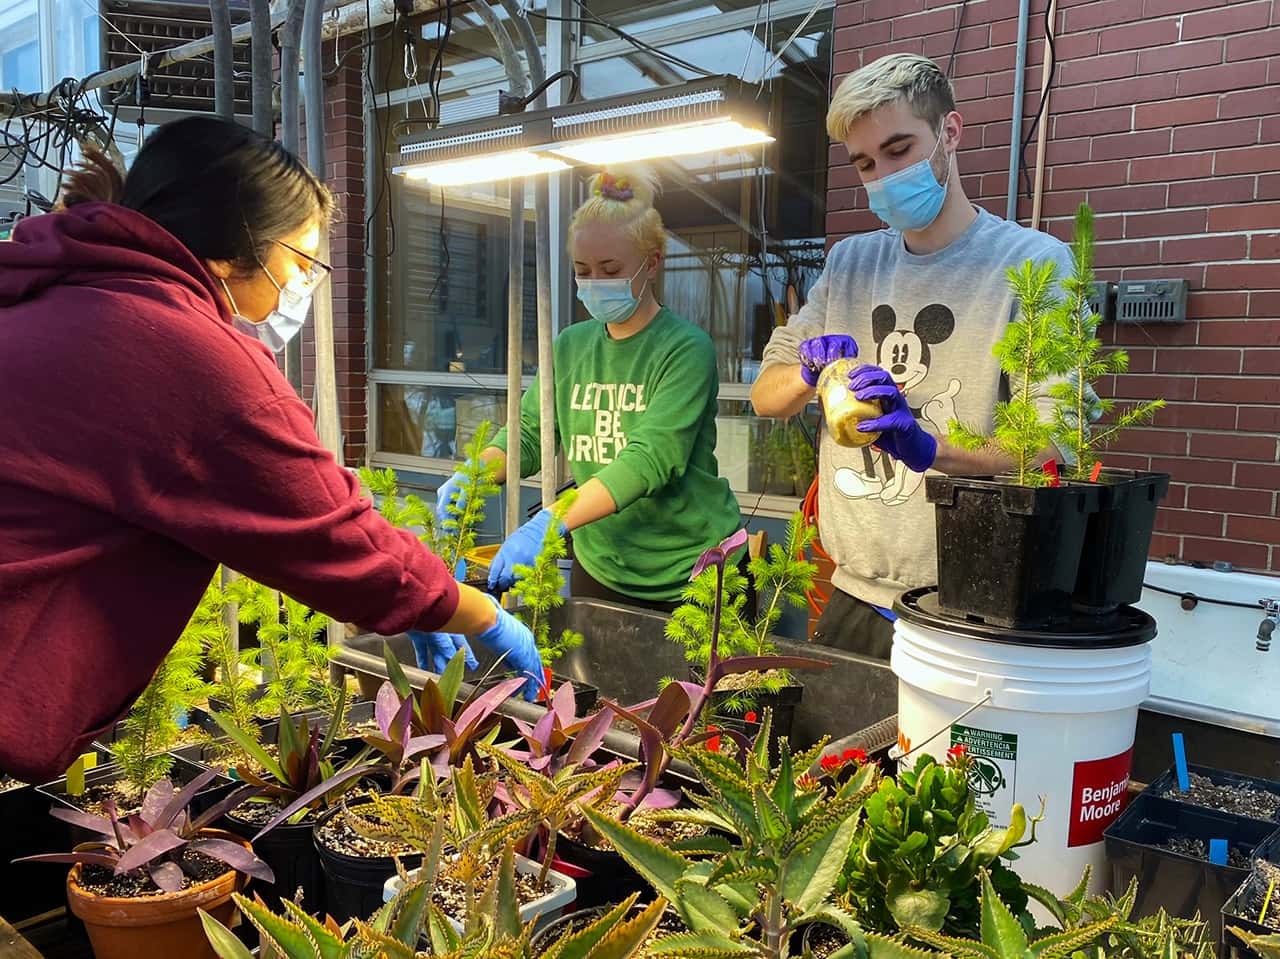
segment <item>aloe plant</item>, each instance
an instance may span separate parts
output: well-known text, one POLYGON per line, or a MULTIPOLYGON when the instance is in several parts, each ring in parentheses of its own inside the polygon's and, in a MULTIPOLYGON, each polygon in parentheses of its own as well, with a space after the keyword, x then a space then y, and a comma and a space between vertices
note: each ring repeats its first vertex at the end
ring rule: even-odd
POLYGON ((876 767, 864 766, 855 776, 826 790, 801 773, 819 757, 825 742, 796 757, 783 747, 778 767, 771 766, 769 744, 770 714, 766 709, 759 735, 736 759, 724 753, 689 747, 677 749, 679 756, 693 766, 707 793, 691 797, 694 807, 655 814, 659 818, 694 823, 733 837, 733 841, 712 833, 680 849, 670 848, 591 808, 583 810, 593 827, 674 906, 689 932, 662 939, 651 947, 650 955, 753 956, 762 959, 788 958, 792 934, 801 923, 822 922, 839 927, 854 941, 847 954, 911 955, 918 954, 885 938, 865 935, 851 913, 834 903, 835 883, 866 799, 875 792, 876 767))
MULTIPOLYGON (((514 888, 514 868, 510 856, 504 856, 493 887, 489 908, 477 930, 469 934, 458 934, 431 903, 430 884, 426 879, 406 885, 397 896, 366 923, 354 921, 341 928, 330 919, 321 923, 287 900, 282 914, 272 913, 261 901, 251 901, 238 893, 232 898, 260 935, 263 954, 280 959, 359 959, 375 955, 398 959, 429 955, 442 959, 531 959, 531 926, 520 928, 514 888), (414 952, 424 932, 430 937, 431 953, 414 952)), ((588 925, 551 943, 542 954, 543 959, 631 959, 655 928, 667 904, 661 898, 637 910, 634 895, 588 925)), ((208 940, 219 959, 253 959, 254 955, 230 930, 202 910, 201 918, 208 940)))
POLYGON ((1029 932, 1027 926, 1018 920, 995 891, 987 871, 980 871, 981 896, 980 938, 964 938, 916 927, 909 927, 903 931, 908 937, 932 947, 955 959, 1068 959, 1097 941, 1122 923, 1119 915, 1112 914, 1073 928, 1029 932))

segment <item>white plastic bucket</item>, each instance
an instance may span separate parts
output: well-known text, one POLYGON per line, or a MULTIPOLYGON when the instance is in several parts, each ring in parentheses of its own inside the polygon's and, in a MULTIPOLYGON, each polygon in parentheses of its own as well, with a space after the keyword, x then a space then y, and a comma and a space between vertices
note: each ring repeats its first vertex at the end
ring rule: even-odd
POLYGON ((962 743, 975 761, 972 782, 980 804, 995 826, 1007 826, 1013 803, 1022 804, 1029 818, 1038 813, 1043 798, 1045 819, 1036 828, 1037 842, 1020 849, 1014 868, 1022 878, 1063 895, 1076 886, 1086 865, 1092 867, 1091 889, 1102 892, 1107 886, 1103 830, 1118 817, 1126 802, 1138 710, 1150 687, 1151 658, 1149 642, 1113 648, 1050 648, 986 640, 914 623, 898 618, 890 665, 899 679, 898 723, 912 753, 901 762, 912 765, 923 752, 941 761, 949 748, 962 743))

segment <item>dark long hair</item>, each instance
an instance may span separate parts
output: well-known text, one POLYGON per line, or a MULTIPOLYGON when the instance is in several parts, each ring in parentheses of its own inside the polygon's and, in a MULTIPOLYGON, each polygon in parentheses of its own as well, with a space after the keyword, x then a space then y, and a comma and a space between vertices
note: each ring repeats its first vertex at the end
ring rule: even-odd
POLYGON ((79 168, 68 172, 61 203, 65 208, 92 201, 114 202, 143 214, 165 228, 201 260, 226 260, 245 270, 262 263, 272 242, 281 240, 315 222, 323 229, 332 213, 333 199, 324 184, 294 155, 277 143, 237 123, 212 117, 189 117, 162 126, 147 138, 124 177, 100 151, 87 150, 79 168))

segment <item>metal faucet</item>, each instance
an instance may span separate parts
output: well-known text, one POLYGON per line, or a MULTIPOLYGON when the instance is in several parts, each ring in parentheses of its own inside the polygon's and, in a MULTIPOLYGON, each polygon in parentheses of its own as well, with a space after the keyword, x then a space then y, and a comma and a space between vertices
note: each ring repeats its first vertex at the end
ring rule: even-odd
POLYGON ((1264 617, 1260 623, 1257 634, 1256 649, 1260 652, 1268 652, 1271 644, 1272 635, 1280 622, 1280 600, 1269 598, 1259 599, 1259 604, 1264 610, 1264 617))

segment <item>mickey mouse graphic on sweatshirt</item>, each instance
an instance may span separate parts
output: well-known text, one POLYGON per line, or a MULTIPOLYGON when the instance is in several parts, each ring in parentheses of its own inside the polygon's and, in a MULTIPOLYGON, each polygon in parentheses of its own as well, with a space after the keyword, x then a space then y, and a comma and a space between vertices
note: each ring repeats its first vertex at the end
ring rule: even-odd
MULTIPOLYGON (((804 307, 784 325, 774 330, 764 352, 762 367, 797 364, 799 343, 822 334, 849 334, 858 342, 861 360, 884 367, 904 393, 917 420, 929 433, 944 440, 954 419, 990 432, 996 403, 1008 393, 993 348, 1018 309, 1007 282, 1007 269, 1028 260, 1057 262, 1060 278, 1071 272, 1070 249, 1046 233, 1028 230, 979 208, 978 216, 965 232, 942 250, 920 255, 907 250, 899 230, 886 229, 847 238, 834 245, 804 307)), ((933 508, 925 499, 923 477, 871 446, 854 449, 838 445, 824 427, 820 439, 818 504, 820 541, 836 563, 832 585, 865 602, 888 608, 901 591, 936 583, 936 552, 933 508)))

